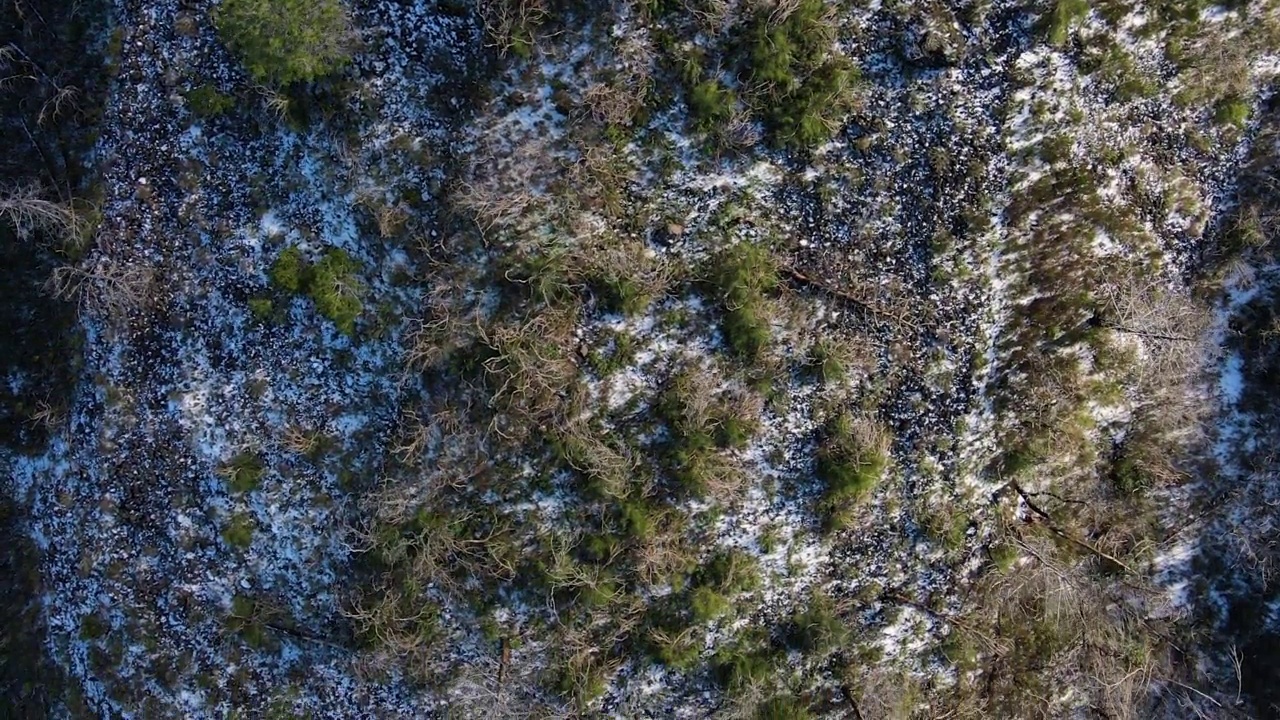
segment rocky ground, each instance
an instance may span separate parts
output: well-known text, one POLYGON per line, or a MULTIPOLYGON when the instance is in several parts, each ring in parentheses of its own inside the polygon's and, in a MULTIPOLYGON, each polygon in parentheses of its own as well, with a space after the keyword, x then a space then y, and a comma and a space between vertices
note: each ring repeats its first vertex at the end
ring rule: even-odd
MULTIPOLYGON (((219 38, 213 2, 130 0, 113 5, 104 50, 113 73, 93 148, 101 221, 63 294, 78 309, 83 349, 71 400, 26 411, 51 431, 46 446, 0 452, 22 534, 34 540, 45 652, 69 680, 53 714, 92 717, 410 717, 455 716, 773 717, 1102 716, 1267 716, 1266 674, 1266 635, 1212 635, 1271 602, 1268 581, 1236 581, 1232 569, 1270 534, 1266 415, 1243 389, 1264 385, 1270 276, 1262 239, 1238 248, 1243 209, 1257 206, 1270 152, 1276 13, 1269 3, 1184 8, 1006 2, 830 5, 820 21, 834 29, 827 53, 859 68, 828 138, 806 150, 778 148, 767 123, 735 116, 732 142, 712 143, 689 109, 694 85, 670 69, 695 58, 745 99, 755 92, 733 64, 744 17, 801 11, 718 3, 548 9, 526 45, 495 29, 494 13, 521 3, 350 2, 359 44, 339 76, 292 95, 251 80, 219 38), (842 419, 873 482, 835 509, 827 463, 842 419), (730 318, 749 304, 764 315, 761 347, 743 352, 730 318), (313 275, 331 271, 335 295, 289 285, 282 259, 295 255, 313 275), (721 558, 749 568, 750 582, 713 577, 721 558), (1072 637, 1076 602, 1103 613, 1072 637), (1220 553, 1206 537, 1244 537, 1220 553), (726 267, 760 273, 731 284, 726 267)), ((11 386, 37 382, 17 368, 11 386)))

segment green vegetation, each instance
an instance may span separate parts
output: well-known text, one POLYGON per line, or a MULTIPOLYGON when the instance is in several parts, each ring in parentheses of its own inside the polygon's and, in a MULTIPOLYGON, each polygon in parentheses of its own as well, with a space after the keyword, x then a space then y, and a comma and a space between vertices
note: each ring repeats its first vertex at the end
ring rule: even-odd
POLYGON ((256 648, 265 648, 272 644, 273 639, 268 633, 267 624, 270 614, 267 608, 253 598, 242 595, 233 596, 231 611, 225 622, 227 629, 239 635, 250 646, 256 648))
POLYGON ((225 0, 215 11, 214 19, 221 39, 240 56, 250 76, 258 82, 281 86, 299 82, 311 82, 332 74, 343 68, 350 61, 350 47, 355 34, 341 0, 225 0))
POLYGON ((854 505, 872 490, 883 474, 888 464, 888 451, 885 436, 866 419, 856 419, 848 413, 842 413, 827 423, 817 456, 817 474, 825 488, 819 504, 827 529, 840 529, 847 523, 848 514, 854 505))
POLYGON ((1071 30, 1086 18, 1089 12, 1089 4, 1087 0, 1057 0, 1047 23, 1048 42, 1058 48, 1066 44, 1071 30))
POLYGON ((708 80, 694 85, 689 94, 689 104, 695 128, 702 132, 712 132, 724 127, 731 119, 738 102, 736 93, 717 80, 708 80))
POLYGON ((1225 98, 1218 103, 1214 112, 1214 121, 1220 125, 1233 127, 1238 129, 1242 128, 1247 124, 1250 112, 1250 105, 1246 99, 1236 96, 1225 98))
POLYGON ((268 275, 274 285, 284 291, 291 293, 303 292, 309 271, 309 264, 299 247, 287 247, 276 259, 269 270, 268 275))
POLYGON ((83 616, 81 620, 79 636, 81 640, 91 641, 99 639, 105 636, 110 629, 109 625, 96 611, 83 616))
POLYGON ((786 695, 778 695, 762 703, 758 706, 755 714, 756 720, 808 720, 812 717, 806 705, 794 696, 786 695))
POLYGON ((355 323, 364 309, 362 298, 366 290, 358 275, 361 266, 341 248, 327 248, 313 267, 297 247, 288 247, 280 254, 270 268, 268 275, 273 285, 283 292, 304 294, 311 298, 320 314, 333 322, 340 332, 354 336, 355 323))
POLYGON ((773 142, 780 146, 800 150, 812 149, 830 138, 851 106, 854 87, 859 79, 859 72, 848 58, 833 53, 834 25, 825 17, 826 9, 822 0, 802 0, 782 23, 775 23, 767 12, 759 14, 744 33, 747 76, 752 85, 764 88, 758 101, 760 115, 773 142))
POLYGON ((223 540, 228 544, 239 549, 246 549, 251 545, 255 526, 252 517, 246 513, 236 513, 230 519, 222 534, 223 540))
POLYGON ((843 644, 847 637, 847 632, 843 623, 837 615, 832 601, 827 595, 817 594, 810 599, 807 607, 793 615, 788 627, 787 640, 789 645, 806 653, 824 653, 843 644))
POLYGON ((723 312, 722 331, 728 344, 735 354, 747 360, 756 360, 768 345, 771 337, 770 322, 772 314, 767 295, 779 285, 777 262, 765 246, 747 241, 741 241, 725 249, 717 256, 710 280, 718 293, 723 312))
POLYGON ((246 493, 257 489, 265 470, 262 458, 256 453, 249 451, 243 451, 238 453, 220 469, 220 473, 226 480, 231 491, 237 493, 246 493))
POLYGON ((223 94, 211 85, 201 85, 186 93, 185 97, 189 107, 194 114, 203 118, 215 118, 228 112, 235 107, 235 100, 230 96, 223 94))

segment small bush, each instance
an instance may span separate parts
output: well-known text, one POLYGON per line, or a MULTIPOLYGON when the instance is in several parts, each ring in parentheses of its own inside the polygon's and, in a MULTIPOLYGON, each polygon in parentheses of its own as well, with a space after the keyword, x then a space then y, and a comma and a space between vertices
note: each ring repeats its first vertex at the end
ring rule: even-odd
POLYGON ((326 251, 311 273, 308 292, 322 315, 334 322, 338 329, 348 335, 354 334, 354 323, 364 309, 361 299, 364 289, 357 276, 359 266, 344 250, 331 248, 326 251))
POLYGON ((750 83, 764 90, 758 103, 760 114, 775 145, 802 150, 812 148, 829 139, 852 104, 852 96, 859 74, 849 59, 831 51, 834 41, 833 26, 825 16, 823 0, 802 0, 782 23, 777 23, 769 13, 758 14, 745 34, 745 62, 750 83))
POLYGON ((235 107, 235 101, 232 97, 219 92, 216 88, 210 85, 202 85, 188 92, 184 96, 191 111, 196 115, 203 118, 214 118, 222 115, 231 110, 235 107))
POLYGON ((716 552, 700 569, 696 578, 697 585, 714 589, 722 593, 731 594, 755 589, 759 584, 759 567, 756 558, 742 550, 735 548, 716 552))
POLYGON ((844 352, 837 342, 823 338, 814 343, 809 352, 806 364, 815 377, 824 383, 838 383, 844 380, 846 375, 844 352))
POLYGON ((940 646, 940 651, 948 663, 955 667, 958 671, 965 672, 971 671, 977 667, 977 651, 973 644, 960 632, 953 629, 940 646))
POLYGON ((253 519, 246 513, 238 513, 233 515, 230 521, 223 531, 222 536, 227 544, 240 549, 245 549, 251 545, 254 529, 253 519))
POLYGON ((737 103, 737 95, 718 80, 708 80, 694 85, 689 94, 689 103, 695 129, 701 132, 712 132, 723 128, 729 123, 737 103))
POLYGON ((274 310, 274 304, 271 298, 251 298, 248 302, 249 309, 255 319, 261 322, 267 322, 272 318, 274 310))
POLYGON ((731 608, 729 600, 718 592, 707 587, 700 587, 693 591, 689 602, 694 622, 701 624, 721 617, 729 613, 731 608))
POLYGON ((637 281, 627 276, 613 276, 604 278, 597 282, 596 289, 605 310, 628 316, 635 316, 644 312, 654 300, 637 281))
POLYGON ((715 677, 720 684, 732 693, 744 693, 752 688, 763 686, 773 677, 776 658, 767 641, 767 637, 758 631, 748 631, 732 644, 717 651, 711 660, 715 677))
POLYGON ((1013 544, 1005 542, 1000 542, 991 546, 988 550, 989 557, 996 570, 1000 572, 1006 572, 1012 568, 1019 556, 1017 549, 1013 544))
POLYGON ((110 628, 108 624, 97 612, 85 614, 81 620, 79 637, 83 640, 90 641, 99 639, 107 634, 110 628))
POLYGON ((265 470, 262 458, 254 452, 242 451, 236 455, 222 467, 221 473, 226 480, 231 490, 236 493, 246 493, 257 489, 265 470))
POLYGON ((847 636, 846 628, 836 613, 832 602, 826 595, 814 595, 807 608, 793 615, 788 627, 787 639, 789 646, 808 653, 824 653, 842 644, 847 636))
POLYGON ((1247 124, 1250 112, 1249 103, 1242 97, 1234 96, 1226 98, 1219 102, 1215 110, 1214 119, 1217 124, 1237 128, 1242 128, 1247 124))
POLYGON ((214 17, 219 35, 228 46, 239 54, 248 72, 256 81, 282 86, 297 82, 311 82, 340 70, 350 61, 350 45, 354 35, 346 10, 339 0, 225 0, 215 11, 214 17))
POLYGON ((291 293, 297 293, 303 290, 309 274, 309 264, 299 248, 290 247, 282 251, 270 268, 268 275, 273 285, 282 290, 291 293))
POLYGON ((356 320, 363 311, 362 297, 365 289, 358 276, 360 266, 348 253, 338 248, 328 248, 315 265, 311 266, 298 248, 290 247, 283 251, 273 264, 268 274, 273 284, 281 290, 291 293, 304 293, 312 299, 321 315, 332 321, 343 334, 353 335, 356 320))
POLYGON ((668 632, 661 630, 652 630, 647 639, 649 653, 657 661, 663 665, 674 670, 685 671, 691 669, 697 665, 701 655, 694 632, 668 632))
POLYGON ((575 658, 563 664, 555 677, 554 687, 559 694, 571 700, 580 708, 584 708, 605 692, 606 682, 605 671, 592 655, 575 658))

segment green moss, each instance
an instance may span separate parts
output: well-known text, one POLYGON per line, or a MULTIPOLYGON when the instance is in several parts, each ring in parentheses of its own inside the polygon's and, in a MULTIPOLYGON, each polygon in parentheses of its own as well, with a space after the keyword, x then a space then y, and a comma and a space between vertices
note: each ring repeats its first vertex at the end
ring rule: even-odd
POLYGON ((198 116, 204 118, 213 118, 223 115, 235 107, 235 101, 232 97, 219 92, 213 85, 202 85, 187 92, 184 96, 191 111, 198 116))
POLYGON ((254 523, 252 517, 246 513, 236 513, 230 520, 228 524, 223 530, 222 537, 227 544, 240 549, 247 549, 251 544, 254 531, 254 523))
POLYGON ((354 35, 345 9, 339 0, 224 0, 213 13, 220 38, 241 57, 247 71, 256 81, 281 86, 297 82, 312 82, 340 70, 350 61, 349 45, 354 35))

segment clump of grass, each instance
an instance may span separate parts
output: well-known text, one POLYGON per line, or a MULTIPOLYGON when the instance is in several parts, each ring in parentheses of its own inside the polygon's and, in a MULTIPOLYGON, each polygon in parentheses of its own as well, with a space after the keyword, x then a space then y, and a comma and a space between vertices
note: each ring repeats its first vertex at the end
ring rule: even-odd
POLYGON ((607 678, 606 667, 593 655, 583 654, 574 657, 562 664, 554 677, 554 688, 561 695, 569 699, 580 709, 584 709, 604 693, 607 678))
POLYGON ((708 587, 725 594, 734 594, 754 589, 759 586, 760 579, 758 562, 754 556, 739 549, 733 548, 716 552, 701 567, 695 577, 696 585, 703 587, 708 587))
POLYGON ((738 475, 737 469, 720 451, 727 448, 744 446, 755 431, 756 423, 745 403, 735 405, 723 402, 708 375, 690 370, 676 375, 660 398, 656 408, 658 417, 665 421, 671 435, 668 459, 673 477, 681 490, 698 497, 728 487, 738 475))
POLYGON ((233 596, 231 611, 225 622, 228 629, 238 634, 252 647, 261 648, 268 646, 271 640, 266 627, 267 618, 269 614, 264 606, 251 597, 240 595, 233 596))
POLYGON ((724 249, 717 257, 712 273, 712 283, 718 293, 723 312, 722 329, 725 339, 734 353, 747 360, 757 360, 771 340, 770 322, 772 313, 767 295, 779 285, 778 264, 770 251, 761 244, 743 241, 724 249))
POLYGON ((830 530, 840 529, 847 524, 852 507, 872 490, 883 474, 888 464, 888 438, 873 423, 865 419, 856 419, 848 413, 842 413, 826 424, 817 459, 817 475, 825 487, 819 505, 824 518, 824 524, 830 530))
POLYGON ((1000 572, 1008 572, 1017 560, 1019 556, 1017 549, 1012 543, 1004 542, 1000 542, 992 545, 988 549, 988 554, 992 564, 1000 572))
POLYGON ((972 642, 962 632, 953 629, 941 645, 939 649, 946 661, 961 672, 967 672, 977 668, 977 652, 972 642))
POLYGON ((778 658, 777 654, 769 644, 767 634, 757 629, 752 629, 743 633, 732 643, 718 650, 712 658, 712 667, 716 680, 730 692, 736 694, 747 694, 751 689, 764 686, 772 679, 778 658))
POLYGON ((267 322, 273 317, 274 311, 274 301, 270 298, 261 297, 259 298, 251 298, 248 302, 249 309, 254 318, 261 322, 267 322))
POLYGON ((246 513, 237 513, 232 516, 222 534, 223 540, 234 548, 245 549, 251 545, 254 531, 254 523, 252 517, 246 513))
POLYGON ((812 717, 806 704, 791 695, 779 695, 766 700, 757 707, 755 715, 756 720, 808 720, 812 717))
POLYGON ((695 84, 690 90, 688 100, 695 129, 701 132, 714 132, 725 127, 732 117, 738 101, 736 93, 718 80, 712 79, 695 84))
POLYGON ((827 338, 821 338, 811 347, 806 360, 806 366, 813 375, 823 383, 829 384, 842 382, 847 376, 847 362, 845 349, 838 341, 827 338))
POLYGON ((106 621, 96 612, 92 612, 82 616, 79 635, 82 640, 90 641, 99 639, 106 635, 110 628, 106 621))
POLYGON ((695 589, 690 597, 690 608, 694 622, 701 624, 717 619, 729 613, 731 609, 730 600, 723 595, 708 587, 700 587, 695 589))
POLYGON ((250 451, 241 451, 221 467, 220 472, 226 480, 231 491, 237 493, 246 493, 257 489, 265 472, 263 460, 258 454, 250 451))

